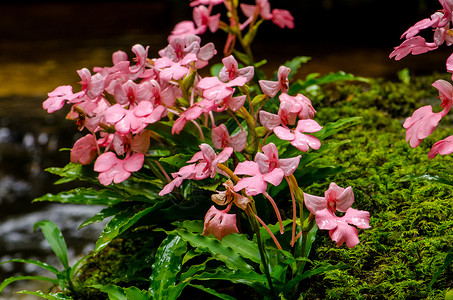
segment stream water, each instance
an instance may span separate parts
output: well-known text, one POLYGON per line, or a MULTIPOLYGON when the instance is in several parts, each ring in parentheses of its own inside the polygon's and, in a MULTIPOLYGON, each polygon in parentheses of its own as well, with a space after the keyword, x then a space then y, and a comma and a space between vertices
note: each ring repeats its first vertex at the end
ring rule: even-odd
MULTIPOLYGON (((90 8, 77 4, 4 5, 0 6, 0 262, 12 258, 38 259, 58 265, 41 233, 33 231, 33 223, 46 219, 54 221, 61 229, 69 246, 69 256, 74 260, 92 250, 93 243, 102 229, 103 224, 93 225, 81 230, 76 230, 82 221, 99 211, 101 207, 95 207, 41 203, 30 203, 33 199, 50 192, 54 193, 70 187, 52 185, 57 178, 44 171, 48 167, 62 167, 68 162, 69 154, 58 149, 71 147, 79 134, 71 121, 65 120, 65 111, 47 115, 41 106, 48 92, 60 85, 76 85, 79 79, 76 70, 87 67, 111 65, 111 53, 120 49, 128 52, 135 43, 150 45, 150 56, 155 57, 158 50, 166 46, 166 36, 175 20, 181 20, 180 8, 176 9, 175 1, 152 1, 123 5, 119 2, 90 4, 90 8), (158 15, 165 15, 169 18, 163 24, 158 15), (103 20, 96 19, 100 14, 103 20)), ((255 47, 257 58, 268 58, 265 72, 271 72, 288 59, 298 55, 311 56, 313 60, 301 69, 302 77, 313 72, 324 74, 341 70, 362 76, 391 78, 399 70, 407 66, 416 74, 445 70, 444 64, 449 49, 415 58, 409 57, 400 62, 390 61, 387 56, 399 41, 395 39, 395 45, 371 46, 332 45, 324 40, 319 42, 294 40, 279 42, 278 47, 260 40, 255 47)), ((0 282, 9 276, 18 275, 36 274, 37 268, 20 264, 0 264, 0 282)), ((27 299, 26 296, 13 296, 10 291, 36 288, 28 282, 14 285, 0 295, 0 299, 27 299)))

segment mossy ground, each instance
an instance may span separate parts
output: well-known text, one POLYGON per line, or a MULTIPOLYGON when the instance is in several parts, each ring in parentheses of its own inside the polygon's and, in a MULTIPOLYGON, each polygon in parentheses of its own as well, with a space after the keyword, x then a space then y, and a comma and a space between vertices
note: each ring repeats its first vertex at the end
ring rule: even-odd
MULTIPOLYGON (((439 277, 430 291, 428 285, 453 243, 453 186, 433 181, 414 179, 413 176, 430 175, 453 180, 453 156, 439 156, 432 160, 427 158, 427 153, 434 142, 453 134, 448 119, 442 120, 440 127, 417 148, 413 149, 405 142, 405 132, 402 126, 404 119, 420 106, 433 103, 435 111, 439 109, 438 93, 431 85, 441 75, 413 78, 410 83, 384 81, 379 79, 368 82, 350 82, 331 84, 320 89, 310 97, 317 110, 316 120, 322 125, 343 118, 359 116, 363 118, 360 124, 339 132, 323 143, 349 141, 316 161, 326 165, 337 164, 345 167, 345 172, 331 176, 323 181, 304 187, 305 192, 321 196, 332 180, 342 187, 352 186, 355 194, 354 208, 369 211, 371 229, 359 230, 360 243, 354 248, 338 247, 330 239, 327 231, 319 231, 310 258, 315 261, 343 262, 352 267, 324 273, 301 283, 304 299, 444 299, 446 291, 453 287, 453 266, 448 267, 439 277)), ((139 275, 132 279, 131 268, 139 256, 132 254, 144 247, 152 247, 153 241, 137 243, 134 239, 133 243, 115 243, 85 265, 79 284, 81 288, 96 283, 121 285, 130 280, 140 283, 139 275)), ((150 252, 148 268, 152 263, 153 257, 150 252)), ((135 270, 140 273, 145 267, 135 270)))
POLYGON ((434 160, 427 159, 427 153, 434 142, 453 134, 453 129, 448 127, 448 120, 441 120, 441 126, 417 148, 413 149, 405 142, 405 133, 402 123, 417 108, 428 103, 434 103, 434 110, 439 110, 438 92, 430 85, 439 77, 436 75, 412 79, 412 83, 373 81, 368 84, 338 84, 328 87, 315 99, 318 110, 317 119, 320 124, 341 118, 359 116, 363 117, 361 124, 347 129, 337 134, 330 141, 347 139, 351 141, 321 159, 326 163, 336 163, 343 166, 347 171, 331 177, 327 182, 313 184, 304 190, 309 194, 322 195, 331 180, 344 187, 352 185, 355 196, 354 208, 369 211, 371 229, 359 230, 361 243, 351 250, 344 246, 337 248, 324 231, 319 233, 312 259, 323 261, 327 260, 344 262, 353 268, 328 272, 306 283, 307 287, 306 299, 444 299, 445 293, 453 284, 453 267, 451 266, 441 274, 431 290, 427 287, 452 245, 453 235, 453 187, 436 181, 416 180, 411 176, 431 175, 453 180, 452 156, 437 156, 434 160))

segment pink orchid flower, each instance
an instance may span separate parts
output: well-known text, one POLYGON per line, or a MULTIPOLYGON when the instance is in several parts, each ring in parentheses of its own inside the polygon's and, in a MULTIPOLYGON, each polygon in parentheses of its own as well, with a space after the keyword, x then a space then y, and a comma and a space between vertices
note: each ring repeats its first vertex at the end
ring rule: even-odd
POLYGON ((197 85, 197 87, 203 91, 203 97, 209 100, 222 100, 232 96, 234 92, 233 86, 243 86, 247 82, 247 78, 243 77, 238 77, 226 83, 221 81, 220 81, 218 77, 206 77, 201 79, 197 85))
POLYGON ((151 97, 151 85, 148 81, 142 82, 144 83, 137 84, 131 80, 127 80, 125 83, 121 84, 117 82, 114 89, 113 93, 115 97, 117 103, 122 105, 133 104, 131 105, 137 104, 142 101, 149 100, 151 97))
POLYGON ((216 5, 220 4, 224 2, 224 0, 191 0, 192 2, 190 4, 191 7, 201 5, 216 5))
POLYGON ((261 80, 260 79, 259 84, 264 94, 265 94, 270 97, 274 97, 280 90, 284 93, 288 93, 289 86, 288 77, 291 70, 290 68, 284 66, 280 66, 278 70, 277 76, 278 80, 276 81, 265 80, 261 80))
POLYGON ((195 23, 197 27, 197 33, 199 34, 203 34, 207 29, 208 28, 212 33, 216 32, 219 26, 220 17, 220 13, 211 16, 211 9, 210 9, 205 6, 201 5, 196 7, 193 10, 193 18, 195 23))
POLYGON ((316 222, 319 228, 323 230, 329 230, 329 234, 332 240, 336 242, 339 248, 345 241, 348 248, 354 248, 359 242, 358 233, 357 229, 350 225, 354 225, 360 228, 365 229, 369 228, 369 212, 365 211, 361 211, 351 208, 349 208, 343 217, 339 217, 333 214, 330 210, 326 209, 317 212, 316 217, 316 222))
POLYGON ((414 148, 420 145, 421 141, 430 135, 434 130, 443 116, 442 113, 434 113, 431 106, 427 105, 420 108, 415 111, 412 116, 406 119, 403 126, 406 130, 406 142, 409 142, 410 146, 414 148))
POLYGON ((256 5, 252 5, 246 4, 241 3, 240 6, 242 11, 247 18, 252 18, 256 15, 260 15, 263 19, 268 20, 272 18, 270 7, 268 0, 256 0, 256 5))
POLYGON ((130 177, 131 173, 140 170, 143 165, 144 159, 144 155, 140 153, 134 153, 133 155, 129 156, 122 160, 117 157, 115 153, 111 152, 105 152, 98 157, 95 163, 94 168, 95 172, 100 172, 98 178, 101 184, 108 185, 113 182, 115 183, 119 183, 124 181, 130 177))
POLYGON ((432 13, 431 18, 426 18, 417 22, 417 23, 410 27, 407 31, 402 34, 401 39, 404 38, 409 39, 417 35, 420 31, 421 30, 431 27, 437 27, 440 21, 443 16, 443 14, 439 12, 437 12, 433 14, 432 13))
POLYGON ((82 79, 80 83, 82 85, 82 89, 90 99, 95 99, 100 96, 103 92, 105 87, 105 78, 101 75, 103 74, 98 73, 92 76, 90 71, 86 68, 81 69, 77 71, 77 72, 81 78, 82 79))
POLYGON ((432 85, 433 86, 439 91, 439 97, 442 102, 441 106, 443 109, 442 115, 443 113, 444 117, 453 105, 453 86, 448 82, 444 80, 440 79, 435 81, 432 85))
POLYGON ((80 163, 84 165, 90 164, 93 161, 97 154, 97 142, 92 134, 88 134, 83 137, 77 140, 71 150, 70 159, 72 163, 80 163))
POLYGON ((278 9, 273 9, 272 12, 272 22, 281 28, 288 27, 286 28, 293 29, 294 27, 294 18, 288 10, 278 9))
POLYGON ((222 62, 224 65, 220 71, 219 76, 221 81, 222 81, 226 82, 234 79, 238 77, 243 77, 247 78, 247 82, 251 80, 253 78, 254 74, 254 67, 250 66, 242 68, 238 68, 238 63, 232 54, 229 56, 222 59, 222 62))
POLYGON ((105 111, 105 119, 108 124, 114 125, 115 129, 120 133, 125 134, 131 132, 135 134, 140 132, 149 124, 159 121, 165 111, 165 107, 161 106, 154 108, 151 102, 147 101, 141 101, 138 105, 131 107, 128 109, 123 108, 120 104, 116 104, 105 111))
POLYGON ((136 55, 134 59, 133 59, 136 63, 136 65, 131 67, 129 71, 134 74, 139 73, 144 69, 148 55, 149 47, 148 45, 145 49, 141 44, 137 44, 132 47, 132 52, 136 55))
POLYGON ((48 93, 48 98, 43 103, 43 107, 48 113, 52 113, 56 111, 61 109, 64 105, 66 101, 71 101, 78 98, 83 96, 86 93, 80 92, 74 94, 72 90, 72 86, 66 85, 68 86, 61 86, 57 87, 53 92, 48 93))
POLYGON ((257 162, 251 161, 246 161, 238 164, 235 169, 234 172, 235 175, 248 175, 251 177, 245 177, 239 180, 239 182, 234 186, 234 190, 237 192, 245 188, 245 193, 250 196, 261 194, 266 192, 268 182, 277 187, 281 182, 284 176, 284 171, 279 168, 275 168, 271 171, 265 173, 261 173, 260 166, 257 162))
POLYGON ((442 140, 436 142, 431 149, 428 154, 428 158, 432 159, 436 157, 438 154, 443 155, 447 155, 453 153, 453 136, 450 136, 442 140))
POLYGON ((231 203, 233 203, 238 207, 243 210, 247 210, 247 206, 251 201, 251 199, 240 194, 234 191, 234 184, 230 178, 223 183, 224 188, 225 186, 225 191, 215 191, 218 193, 211 196, 212 201, 219 205, 228 205, 231 203))
POLYGON ((226 127, 225 124, 220 124, 222 125, 217 126, 212 129, 212 142, 215 148, 219 149, 223 149, 227 147, 232 147, 236 151, 240 152, 245 148, 247 140, 247 133, 243 130, 239 131, 236 135, 230 136, 226 127))
POLYGON ((175 187, 179 187, 185 179, 194 179, 194 175, 196 172, 196 164, 192 164, 184 166, 183 166, 179 171, 171 174, 174 179, 165 186, 159 193, 160 196, 163 196, 167 194, 172 192, 175 187))
POLYGON ((419 36, 416 36, 406 40, 399 46, 394 48, 389 57, 391 58, 395 57, 395 60, 399 60, 410 54, 416 55, 421 54, 437 49, 439 47, 434 43, 427 43, 424 38, 419 36))
POLYGON ((211 207, 205 215, 204 224, 203 236, 207 236, 213 234, 217 239, 222 240, 226 236, 232 233, 239 233, 236 223, 236 214, 228 214, 229 209, 230 211, 230 206, 223 210, 218 210, 215 206, 211 206, 211 207))
POLYGON ((342 188, 332 182, 326 192, 325 190, 325 198, 304 193, 304 202, 308 210, 316 216, 316 222, 319 228, 323 230, 329 230, 329 234, 333 241, 337 242, 337 246, 341 246, 345 242, 348 247, 351 248, 355 247, 359 242, 357 229, 348 224, 351 224, 363 229, 369 228, 369 212, 356 210, 350 207, 354 201, 354 195, 351 187, 342 188), (336 211, 345 212, 344 217, 339 217, 335 214, 336 211))
POLYGON ((197 56, 192 53, 188 53, 180 62, 175 62, 170 59, 166 57, 159 58, 155 62, 155 67, 162 69, 159 75, 160 79, 168 82, 172 79, 177 80, 182 79, 189 71, 188 65, 193 62, 197 60, 197 56))
POLYGON ((344 212, 350 207, 351 207, 354 201, 354 197, 352 187, 342 188, 333 182, 329 186, 328 190, 325 191, 325 197, 314 196, 309 194, 304 193, 304 202, 308 210, 315 215, 319 211, 324 209, 328 209, 334 213, 337 211, 344 212))
POLYGON ((217 155, 211 146, 204 143, 199 146, 201 150, 194 155, 191 160, 187 161, 187 163, 198 162, 196 166, 196 171, 194 179, 199 180, 209 177, 214 178, 217 172, 217 164, 226 162, 233 152, 233 148, 229 147, 224 148, 222 152, 217 155))
POLYGON ((299 120, 297 125, 295 129, 291 130, 286 127, 278 126, 273 129, 274 133, 282 140, 288 140, 295 147, 302 151, 307 152, 311 148, 316 150, 320 148, 321 142, 315 136, 304 134, 304 132, 312 133, 321 130, 322 128, 316 121, 308 119, 310 120, 299 120))
POLYGON ((233 152, 233 148, 229 147, 225 148, 218 156, 209 144, 201 144, 200 147, 201 151, 197 152, 187 163, 194 163, 183 167, 177 172, 172 174, 173 180, 165 186, 159 194, 161 196, 172 192, 175 187, 179 187, 184 179, 188 179, 201 180, 209 177, 214 178, 217 172, 217 164, 227 161, 233 152))
POLYGON ((260 172, 263 174, 271 172, 277 168, 283 171, 284 176, 289 176, 296 170, 300 162, 301 154, 296 157, 283 159, 279 159, 277 147, 272 142, 262 147, 263 153, 258 152, 255 157, 255 162, 257 162, 260 168, 260 172))

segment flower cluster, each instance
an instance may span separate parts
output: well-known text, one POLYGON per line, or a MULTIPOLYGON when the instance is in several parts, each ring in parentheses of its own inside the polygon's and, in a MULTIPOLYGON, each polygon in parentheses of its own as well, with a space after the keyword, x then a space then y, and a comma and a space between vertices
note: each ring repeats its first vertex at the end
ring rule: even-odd
MULTIPOLYGON (((220 211, 214 204, 206 214, 203 235, 214 234, 219 240, 229 233, 238 232, 235 215, 229 213, 234 204, 249 217, 266 228, 280 249, 278 240, 257 214, 253 197, 262 195, 272 206, 283 234, 283 223, 277 204, 268 192, 269 185, 278 186, 284 180, 288 183, 293 207, 293 228, 291 246, 303 232, 302 229, 296 238, 296 198, 301 208, 304 200, 293 174, 299 166, 302 154, 293 154, 279 158, 279 146, 294 147, 303 152, 320 149, 322 143, 314 134, 323 128, 313 119, 316 113, 310 100, 302 94, 291 95, 289 86, 291 69, 285 66, 279 67, 276 81, 256 77, 254 65, 242 66, 233 55, 225 55, 217 75, 203 77, 199 73, 217 53, 212 43, 201 46, 201 39, 197 34, 222 28, 227 32, 230 45, 236 37, 247 53, 253 34, 244 39, 241 32, 248 26, 250 35, 265 20, 271 20, 280 27, 293 27, 293 17, 285 10, 271 9, 267 0, 257 0, 255 5, 240 4, 240 8, 248 20, 240 24, 237 14, 238 1, 196 0, 191 2, 195 22, 187 21, 177 24, 168 40, 168 46, 158 52, 159 58, 148 58, 149 47, 138 45, 131 47, 135 55, 130 61, 126 52, 120 51, 113 53, 113 66, 79 70, 81 91, 74 93, 71 86, 60 86, 50 93, 42 106, 50 113, 60 110, 66 103, 72 106, 66 118, 74 120, 80 130, 86 129, 89 133, 76 141, 71 151, 71 163, 93 164, 102 185, 118 184, 126 180, 146 164, 157 179, 152 182, 160 186, 159 196, 180 195, 179 190, 186 180, 207 181, 216 187, 223 186, 224 190, 217 191, 211 198, 216 205, 227 207, 220 211), (171 125, 171 136, 197 133, 199 152, 186 145, 180 145, 187 153, 163 154, 161 158, 186 156, 191 158, 184 163, 167 165, 157 158, 153 147, 160 145, 171 150, 175 145, 159 132, 159 124, 171 125), (220 14, 212 15, 213 6, 224 3, 230 15, 230 25, 225 25, 220 19, 220 14), (271 112, 264 109, 269 102, 277 109, 271 112)), ((346 223, 368 228, 356 219, 366 219, 365 214, 349 209, 344 218, 337 218, 332 210, 310 209, 311 197, 306 202, 321 229, 331 229, 331 236, 340 246, 344 239, 350 248, 358 243, 357 232, 346 223), (327 218, 330 226, 324 224, 327 218)), ((326 206, 337 200, 329 196, 326 206)), ((249 55, 247 61, 254 61, 249 55)))
MULTIPOLYGON (((439 0, 442 9, 432 14, 430 18, 426 18, 418 22, 408 29, 401 37, 406 39, 400 46, 396 47, 390 55, 390 58, 394 57, 398 60, 411 53, 415 55, 420 54, 437 49, 441 45, 445 42, 449 46, 453 44, 453 32, 450 28, 453 20, 453 0, 439 0), (431 27, 434 31, 433 42, 428 42, 422 37, 418 35, 420 31, 431 27)), ((439 123, 442 118, 447 115, 453 104, 453 86, 448 81, 442 80, 437 80, 432 85, 439 91, 439 95, 441 102, 442 111, 435 113, 430 105, 424 106, 416 110, 413 115, 405 120, 403 126, 406 130, 406 141, 414 148, 421 144, 422 140, 428 137, 432 133, 439 123)), ((428 158, 433 158, 438 154, 444 155, 453 153, 453 135, 435 143, 428 154, 428 158)), ((453 54, 448 57, 446 64, 447 71, 453 74, 453 54)))

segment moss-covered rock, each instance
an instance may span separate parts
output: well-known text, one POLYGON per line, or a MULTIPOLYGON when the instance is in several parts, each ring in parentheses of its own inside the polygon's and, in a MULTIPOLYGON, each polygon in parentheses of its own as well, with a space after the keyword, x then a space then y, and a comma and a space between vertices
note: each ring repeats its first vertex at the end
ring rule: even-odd
MULTIPOLYGON (((411 149, 405 141, 405 134, 402 123, 416 108, 437 97, 437 91, 425 83, 436 79, 423 77, 410 84, 373 81, 369 84, 351 85, 330 85, 324 96, 316 99, 321 103, 331 102, 330 106, 318 108, 317 120, 322 124, 342 117, 363 116, 363 123, 337 134, 326 142, 346 139, 351 140, 336 151, 322 157, 320 163, 334 163, 342 165, 346 171, 328 179, 342 186, 352 186, 355 194, 354 208, 369 211, 371 215, 370 229, 359 231, 361 243, 353 249, 337 248, 328 236, 327 231, 319 233, 312 258, 321 261, 329 260, 346 262, 352 268, 327 272, 310 281, 306 294, 306 299, 444 299, 446 291, 452 286, 453 270, 451 266, 441 274, 431 290, 427 287, 448 251, 452 247, 453 233, 453 187, 433 180, 423 180, 437 176, 453 180, 452 156, 439 156, 432 160, 427 158, 427 153, 434 142, 453 134, 453 129, 439 128, 417 148, 411 149), (339 98, 334 101, 332 94, 339 98)), ((328 185, 330 181, 307 186, 305 192, 321 195, 328 185)))

